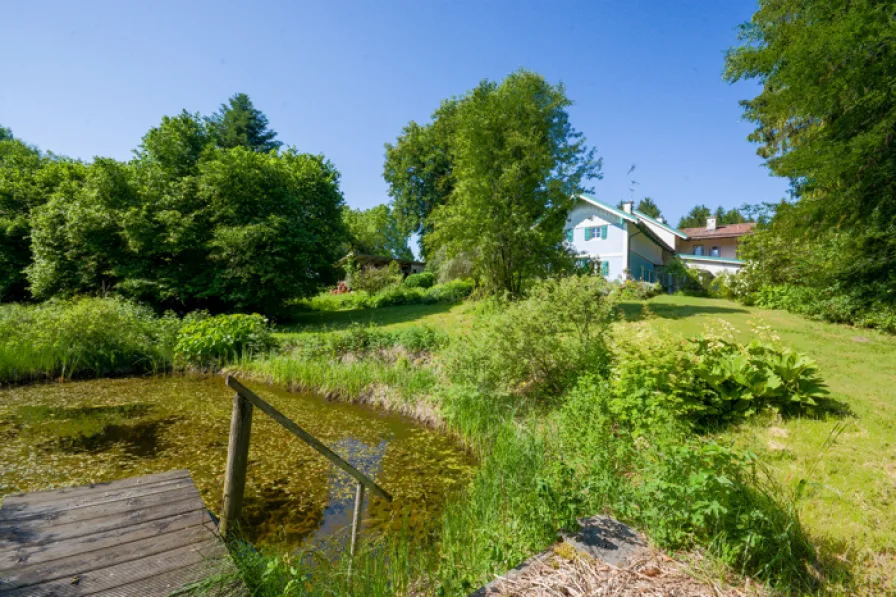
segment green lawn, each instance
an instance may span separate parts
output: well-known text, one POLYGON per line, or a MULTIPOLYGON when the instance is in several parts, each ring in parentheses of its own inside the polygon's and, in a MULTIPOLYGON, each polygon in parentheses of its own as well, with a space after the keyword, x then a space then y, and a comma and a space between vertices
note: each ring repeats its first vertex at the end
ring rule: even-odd
MULTIPOLYGON (((818 545, 853 569, 862 567, 867 580, 886 578, 883 586, 893 586, 894 579, 886 576, 896 569, 896 338, 872 331, 812 321, 786 312, 751 308, 723 300, 662 295, 648 302, 658 324, 687 337, 699 334, 719 319, 733 325, 740 340, 748 340, 757 324, 770 326, 784 343, 816 360, 833 398, 847 408, 852 414, 822 418, 762 419, 726 432, 722 436, 757 453, 784 487, 793 491, 802 478, 809 482, 800 508, 803 521, 818 545), (846 426, 833 442, 828 441, 838 426, 846 426)), ((340 328, 356 322, 392 328, 426 323, 453 332, 462 331, 473 317, 475 307, 469 303, 458 305, 427 305, 326 313, 304 313, 296 325, 280 330, 283 335, 306 331, 340 328)), ((629 302, 622 306, 627 321, 643 317, 643 302, 629 302)))

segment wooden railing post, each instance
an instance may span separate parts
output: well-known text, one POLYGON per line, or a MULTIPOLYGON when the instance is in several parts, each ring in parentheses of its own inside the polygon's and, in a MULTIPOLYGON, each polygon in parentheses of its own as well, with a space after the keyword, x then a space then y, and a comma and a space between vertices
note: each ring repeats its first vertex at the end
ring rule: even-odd
POLYGON ((365 488, 363 484, 358 481, 356 488, 355 500, 352 523, 350 545, 350 555, 353 556, 355 552, 360 523, 361 523, 361 516, 363 509, 363 504, 365 493, 365 488))
POLYGON ((221 535, 226 537, 239 517, 243 499, 247 472, 248 455, 253 406, 249 400, 237 393, 234 398, 225 477, 222 514, 219 528, 221 535))

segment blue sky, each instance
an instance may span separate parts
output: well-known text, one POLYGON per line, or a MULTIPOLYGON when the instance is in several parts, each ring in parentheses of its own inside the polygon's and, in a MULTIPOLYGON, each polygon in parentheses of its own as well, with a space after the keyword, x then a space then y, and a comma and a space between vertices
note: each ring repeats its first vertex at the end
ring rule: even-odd
POLYGON ((367 207, 389 200, 382 176, 383 143, 394 140, 408 120, 426 121, 441 99, 464 93, 483 78, 499 79, 521 66, 542 74, 551 82, 563 82, 572 101, 571 120, 604 159, 604 180, 594 182, 596 195, 613 203, 631 196, 629 179, 638 180, 633 197, 652 196, 673 222, 697 202, 728 207, 781 199, 787 182, 769 176, 746 137, 752 127, 742 120, 738 100, 756 95, 754 83, 729 85, 722 80, 724 51, 736 41, 736 26, 749 19, 756 6, 752 0, 622 0, 582 2, 388 2, 174 2, 40 2, 7 4, 0 19, 0 121, 19 137, 46 150, 84 159, 102 155, 127 160, 145 132, 165 115, 185 110, 209 114, 234 92, 246 92, 267 115, 281 140, 304 151, 324 154, 340 168, 346 201, 354 207, 367 207), (625 176, 632 163, 638 166, 631 177, 625 176))

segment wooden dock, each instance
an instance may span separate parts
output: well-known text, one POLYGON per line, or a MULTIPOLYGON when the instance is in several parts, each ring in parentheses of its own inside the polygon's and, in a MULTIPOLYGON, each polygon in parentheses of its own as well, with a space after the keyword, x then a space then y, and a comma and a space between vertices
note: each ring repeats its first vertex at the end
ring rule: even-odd
POLYGON ((93 485, 30 493, 6 497, 0 509, 0 596, 4 597, 167 596, 201 586, 208 595, 242 595, 246 593, 227 550, 188 472, 180 470, 93 485))

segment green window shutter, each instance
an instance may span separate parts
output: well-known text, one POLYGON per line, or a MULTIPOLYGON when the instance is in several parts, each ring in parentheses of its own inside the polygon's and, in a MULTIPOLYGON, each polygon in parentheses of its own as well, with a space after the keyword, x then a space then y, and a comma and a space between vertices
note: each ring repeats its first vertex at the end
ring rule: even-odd
POLYGON ((608 276, 609 274, 609 264, 606 260, 601 263, 601 275, 604 276, 608 276))
POLYGON ((568 229, 567 231, 566 229, 566 238, 568 242, 572 243, 574 239, 573 238, 573 231, 572 229, 568 229))
POLYGON ((602 239, 607 239, 608 231, 608 225, 604 225, 601 229, 601 235, 602 239))
POLYGON ((592 235, 592 230, 589 226, 584 229, 584 240, 588 241, 589 240, 591 239, 592 235))

